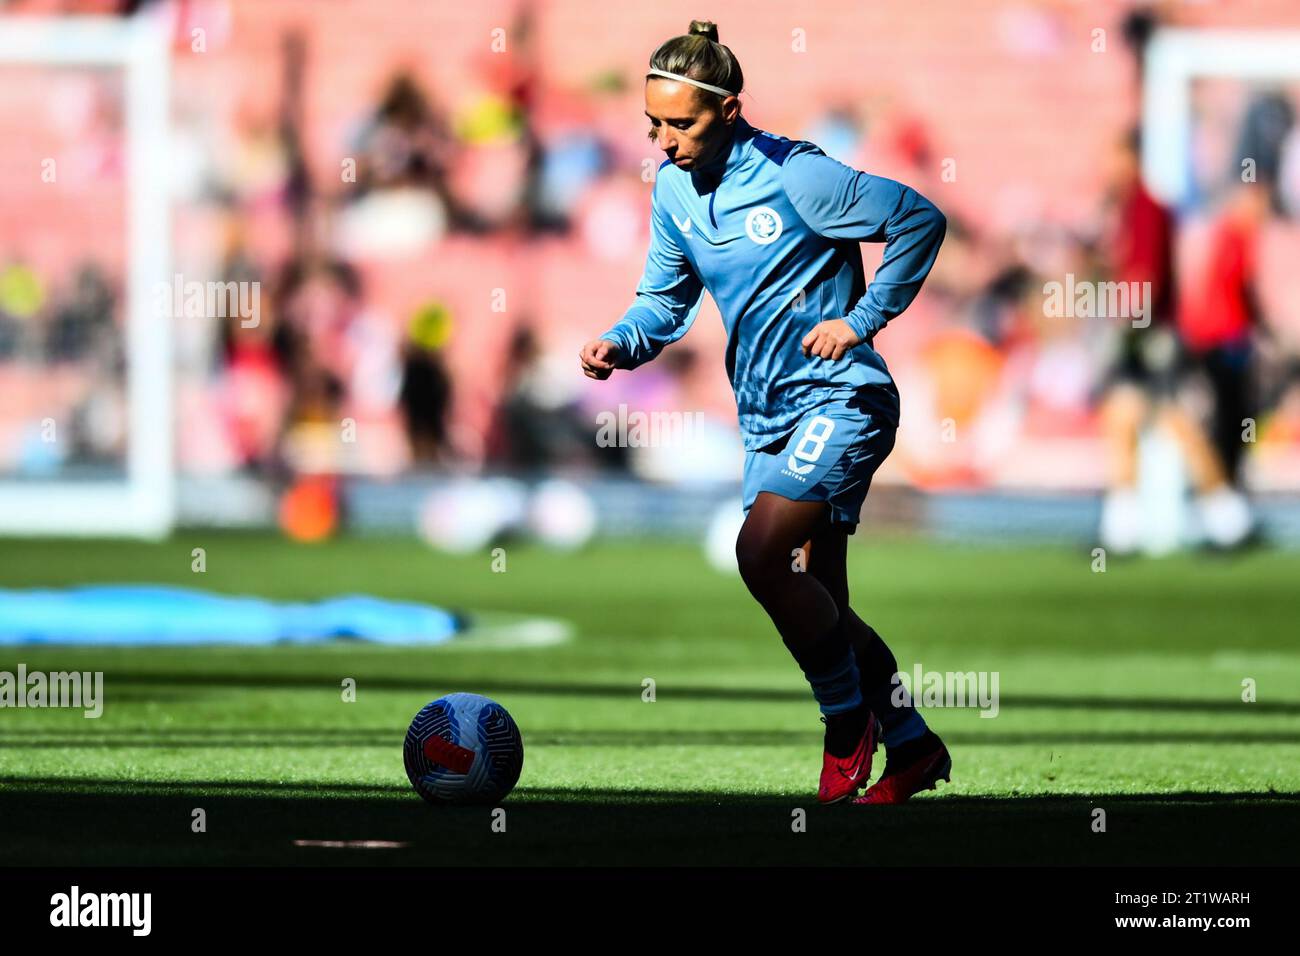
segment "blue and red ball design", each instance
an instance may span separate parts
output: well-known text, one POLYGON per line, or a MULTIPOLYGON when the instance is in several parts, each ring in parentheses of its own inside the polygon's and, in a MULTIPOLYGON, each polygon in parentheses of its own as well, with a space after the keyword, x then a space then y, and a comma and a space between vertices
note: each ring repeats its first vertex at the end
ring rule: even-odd
POLYGON ((429 703, 416 715, 409 728, 404 745, 404 761, 410 783, 424 799, 435 804, 496 804, 508 795, 519 779, 523 762, 523 743, 518 727, 504 707, 489 698, 469 693, 453 693, 429 703))

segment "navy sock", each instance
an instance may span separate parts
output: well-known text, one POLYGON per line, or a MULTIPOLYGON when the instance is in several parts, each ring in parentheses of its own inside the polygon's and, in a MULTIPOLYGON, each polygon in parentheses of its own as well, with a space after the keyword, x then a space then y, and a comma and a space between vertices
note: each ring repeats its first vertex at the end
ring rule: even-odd
POLYGON ((823 714, 831 716, 860 708, 863 702, 860 686, 860 678, 852 650, 846 648, 843 656, 839 662, 820 672, 804 671, 823 714))
POLYGON ((857 709, 862 706, 861 678, 852 648, 838 626, 817 640, 796 645, 785 643, 803 671, 823 714, 830 716, 857 709))
POLYGON ((888 748, 922 736, 927 731, 927 725, 915 708, 906 688, 896 678, 898 668, 896 658, 878 633, 849 610, 850 639, 860 670, 862 696, 883 725, 883 743, 888 748))

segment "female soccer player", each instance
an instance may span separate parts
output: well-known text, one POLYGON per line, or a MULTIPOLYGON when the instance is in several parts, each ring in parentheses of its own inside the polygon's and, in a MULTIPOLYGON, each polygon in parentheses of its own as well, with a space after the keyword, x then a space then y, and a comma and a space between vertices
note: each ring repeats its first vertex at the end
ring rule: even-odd
POLYGON ((879 734, 888 756, 883 776, 856 803, 898 803, 950 776, 950 755, 896 682, 896 658, 878 635, 849 606, 846 567, 847 535, 853 533, 873 474, 893 447, 899 412, 898 391, 871 339, 912 301, 935 260, 947 220, 928 200, 903 184, 845 167, 808 142, 793 141, 753 128, 741 115, 742 69, 711 22, 693 21, 688 34, 667 40, 652 55, 644 91, 651 137, 666 154, 652 192, 652 242, 635 301, 618 323, 580 350, 584 374, 597 379, 644 364, 687 332, 706 288, 714 297, 729 333, 725 364, 735 392, 746 457, 743 479, 745 518, 736 548, 744 584, 767 612, 811 686, 827 726, 818 799, 827 805, 854 797, 868 781, 879 734), (859 241, 885 241, 883 259, 870 286, 865 286, 859 241))

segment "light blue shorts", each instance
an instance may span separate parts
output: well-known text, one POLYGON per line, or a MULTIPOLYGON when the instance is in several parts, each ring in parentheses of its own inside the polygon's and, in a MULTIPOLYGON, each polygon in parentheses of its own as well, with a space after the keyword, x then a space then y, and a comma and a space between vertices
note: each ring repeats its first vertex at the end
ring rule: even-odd
POLYGON ((831 521, 846 526, 847 533, 854 533, 874 473, 893 449, 897 427, 897 416, 878 404, 857 396, 829 402, 806 413, 791 433, 761 449, 746 453, 742 485, 744 510, 748 512, 760 492, 765 491, 796 501, 819 500, 831 504, 831 521))

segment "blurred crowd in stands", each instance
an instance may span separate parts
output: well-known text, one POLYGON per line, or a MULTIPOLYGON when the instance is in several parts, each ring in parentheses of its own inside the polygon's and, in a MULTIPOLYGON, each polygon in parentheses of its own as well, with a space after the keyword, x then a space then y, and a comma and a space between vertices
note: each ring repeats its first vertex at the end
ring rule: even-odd
MULTIPOLYGON (((659 160, 635 134, 641 77, 637 65, 586 78, 582 89, 545 79, 544 5, 512 4, 508 54, 469 63, 479 94, 469 102, 395 55, 367 110, 342 124, 323 123, 308 107, 315 34, 285 25, 263 49, 258 77, 236 91, 232 122, 220 122, 206 100, 217 83, 193 62, 193 27, 201 23, 216 56, 240 43, 222 32, 219 13, 244 3, 108 3, 0 3, 0 12, 162 10, 175 21, 174 268, 187 276, 262 284, 262 316, 253 328, 236 317, 186 324, 176 335, 181 469, 196 473, 398 473, 414 469, 530 472, 626 468, 657 477, 656 450, 597 447, 595 415, 618 405, 702 414, 711 451, 697 450, 704 476, 738 476, 739 453, 718 332, 710 316, 645 372, 593 387, 577 371, 575 344, 613 323, 630 300, 647 239, 648 176, 659 160)), ((898 450, 883 477, 927 487, 1108 487, 1111 534, 1119 547, 1136 498, 1140 433, 1154 421, 1176 437, 1195 485, 1226 529, 1234 524, 1250 441, 1300 448, 1295 270, 1262 259, 1261 244, 1295 253, 1300 177, 1295 90, 1225 82, 1199 87, 1194 192, 1173 207, 1153 199, 1140 178, 1140 61, 1160 6, 1136 4, 1116 21, 1130 72, 1128 120, 1069 149, 1089 151, 1099 173, 1087 214, 1051 215, 1029 181, 996 221, 965 214, 946 171, 946 130, 902 99, 835 89, 800 109, 804 126, 773 131, 813 141, 844 163, 909 183, 944 207, 951 227, 924 296, 877 341, 901 384, 905 417, 898 450), (1091 281, 1151 282, 1151 327, 1053 318, 1044 310, 1044 285, 1068 275, 1091 281), (1253 181, 1241 181, 1240 156, 1254 158, 1253 181), (1247 418, 1259 431, 1242 441, 1247 418)), ((19 240, 0 249, 0 365, 40 356, 49 367, 85 361, 91 384, 62 391, 86 456, 111 455, 123 436, 107 424, 102 383, 121 373, 122 262, 64 260, 60 273, 35 266, 19 240)), ((100 106, 67 138, 85 140, 105 113, 121 116, 121 86, 99 85, 100 106)), ((34 461, 6 449, 1 467, 12 471, 34 461)), ((745 102, 753 123, 764 127, 764 102, 745 102)), ((122 182, 120 165, 106 163, 102 176, 122 182)), ((1022 135, 1033 135, 1037 117, 1024 115, 1022 135)), ((647 57, 658 35, 643 29, 647 57)), ((880 252, 864 246, 869 270, 880 252)))

